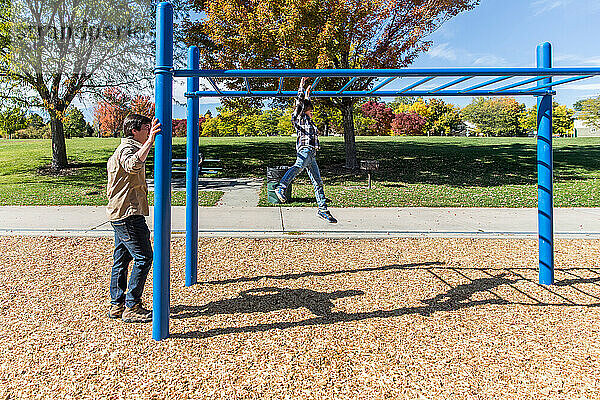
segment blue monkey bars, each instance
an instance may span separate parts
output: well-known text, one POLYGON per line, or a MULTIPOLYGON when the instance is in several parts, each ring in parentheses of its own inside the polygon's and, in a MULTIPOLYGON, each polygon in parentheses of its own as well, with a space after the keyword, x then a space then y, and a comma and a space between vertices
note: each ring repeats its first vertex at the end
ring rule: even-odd
POLYGON ((170 240, 171 224, 170 205, 172 118, 172 77, 187 77, 187 105, 186 234, 186 287, 196 283, 198 262, 198 171, 199 97, 295 97, 298 92, 282 90, 285 78, 314 77, 312 97, 387 97, 410 96, 534 96, 538 97, 537 127, 539 273, 539 284, 552 284, 554 279, 552 174, 552 97, 556 86, 600 75, 600 68, 552 68, 551 46, 548 42, 537 46, 537 68, 467 68, 445 69, 376 69, 240 70, 200 70, 198 64, 198 48, 190 47, 188 57, 188 70, 173 70, 173 9, 169 2, 160 2, 157 8, 157 26, 155 84, 156 115, 162 125, 162 132, 156 137, 155 160, 154 250, 153 289, 153 338, 160 341, 169 335, 170 261, 170 240), (321 79, 325 77, 343 79, 339 87, 316 90, 321 79), (362 78, 375 78, 373 89, 351 89, 362 78), (273 89, 253 88, 253 79, 273 79, 273 89), (219 87, 218 79, 226 79, 229 87, 234 80, 243 81, 241 91, 219 87), (199 89, 199 78, 207 79, 213 90, 199 89), (391 82, 401 85, 399 89, 390 89, 391 82), (484 78, 483 82, 472 82, 478 78, 484 78), (450 82, 439 82, 450 77, 450 82), (563 78, 553 82, 552 77, 563 78))

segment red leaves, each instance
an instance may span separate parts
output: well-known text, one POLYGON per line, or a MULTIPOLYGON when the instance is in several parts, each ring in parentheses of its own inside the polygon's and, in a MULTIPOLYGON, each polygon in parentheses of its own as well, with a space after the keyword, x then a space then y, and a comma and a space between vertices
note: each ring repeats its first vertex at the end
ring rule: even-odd
POLYGON ((392 135, 407 135, 411 136, 416 135, 423 135, 426 121, 423 117, 416 113, 412 112, 399 112, 395 117, 391 124, 392 130, 392 135))
POLYGON ((94 110, 94 119, 102 136, 119 136, 122 130, 123 122, 126 116, 132 113, 140 114, 153 119, 154 113, 154 103, 150 101, 150 96, 137 95, 131 98, 119 88, 115 87, 113 88, 107 88, 103 91, 102 98, 97 104, 94 110))

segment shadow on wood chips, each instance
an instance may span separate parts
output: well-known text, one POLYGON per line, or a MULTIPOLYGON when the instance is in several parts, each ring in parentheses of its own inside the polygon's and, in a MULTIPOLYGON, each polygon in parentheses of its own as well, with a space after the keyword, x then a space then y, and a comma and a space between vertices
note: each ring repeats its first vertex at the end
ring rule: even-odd
MULTIPOLYGON (((262 279, 291 280, 305 277, 376 271, 418 269, 425 270, 450 288, 447 292, 439 294, 434 297, 420 300, 423 306, 402 307, 390 310, 376 310, 356 313, 332 312, 334 305, 332 300, 347 297, 365 295, 362 290, 351 290, 324 292, 307 289, 294 289, 275 287, 265 287, 246 290, 239 293, 238 297, 210 302, 203 305, 176 305, 171 308, 171 319, 181 319, 222 314, 251 313, 265 313, 280 310, 305 308, 311 311, 315 317, 298 321, 257 324, 249 326, 214 328, 206 331, 195 331, 171 334, 171 338, 206 338, 235 333, 261 332, 276 329, 286 329, 304 326, 313 326, 363 320, 374 318, 387 318, 413 314, 419 314, 427 317, 437 312, 445 312, 485 305, 577 306, 588 307, 596 307, 600 306, 600 297, 584 292, 580 288, 576 290, 599 301, 595 303, 580 304, 561 295, 548 286, 539 285, 565 302, 548 303, 537 299, 516 286, 519 281, 535 282, 516 272, 524 268, 503 268, 504 272, 509 269, 516 278, 512 279, 507 278, 507 273, 497 271, 493 268, 467 268, 447 267, 437 261, 399 265, 390 265, 371 268, 328 271, 309 271, 300 273, 277 275, 267 275, 203 282, 199 284, 217 285, 258 281, 262 279), (506 284, 532 301, 520 302, 504 298, 491 290, 506 284), (469 280, 468 283, 453 286, 435 271, 442 269, 451 270, 469 280), (485 278, 469 279, 460 269, 476 270, 490 276, 485 278), (483 292, 491 293, 492 299, 472 300, 473 295, 483 292)), ((555 286, 570 286, 582 283, 600 283, 600 276, 591 278, 582 278, 572 271, 586 268, 570 268, 560 270, 574 277, 555 282, 555 286)))

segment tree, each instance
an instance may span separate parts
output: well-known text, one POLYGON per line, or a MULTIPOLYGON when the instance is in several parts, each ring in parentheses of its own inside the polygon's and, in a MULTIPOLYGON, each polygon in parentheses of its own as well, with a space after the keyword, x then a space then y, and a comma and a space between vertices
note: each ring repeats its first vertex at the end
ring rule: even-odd
POLYGON ((502 97, 504 98, 476 98, 460 112, 465 120, 475 123, 479 131, 486 135, 493 136, 519 136, 525 134, 521 122, 523 113, 525 112, 525 105, 518 102, 512 98, 502 97))
POLYGON ((425 125, 423 128, 424 133, 428 135, 449 135, 458 130, 462 123, 459 109, 454 105, 447 103, 442 100, 434 98, 426 101, 422 98, 408 100, 402 97, 397 97, 390 105, 396 113, 404 113, 420 115, 425 121, 425 125))
POLYGON ((27 122, 26 115, 20 107, 12 107, 0 111, 0 133, 5 137, 11 139, 14 135, 16 131, 23 129, 27 127, 27 122))
MULTIPOLYGON (((187 137, 187 119, 173 119, 172 128, 173 136, 180 137, 187 137)), ((206 119, 204 116, 200 116, 198 125, 199 127, 199 136, 202 136, 202 126, 206 119)))
POLYGON ((24 129, 20 129, 16 131, 13 137, 21 139, 31 139, 50 138, 50 127, 44 121, 42 117, 39 114, 33 113, 26 117, 26 126, 24 129))
POLYGON ((64 133, 67 138, 74 137, 84 137, 87 132, 86 127, 86 123, 85 118, 82 112, 77 108, 73 106, 70 106, 67 111, 66 116, 64 122, 64 133))
POLYGON ((106 88, 103 92, 101 100, 99 100, 94 110, 94 120, 96 121, 99 131, 102 136, 111 136, 116 137, 121 134, 124 120, 130 112, 129 103, 130 99, 120 88, 106 88))
POLYGON ((354 128, 356 136, 367 136, 372 134, 370 127, 376 124, 375 120, 369 117, 364 116, 364 115, 361 111, 359 106, 355 103, 354 105, 355 109, 353 113, 354 128))
POLYGON ((172 132, 173 136, 178 137, 186 137, 187 133, 187 120, 185 119, 173 119, 172 122, 172 132))
POLYGON ((422 98, 418 98, 410 96, 411 97, 396 97, 393 101, 389 103, 389 106, 395 113, 404 112, 408 109, 411 105, 420 100, 422 100, 422 98))
POLYGON ((383 102, 379 102, 370 100, 361 105, 361 111, 364 116, 372 119, 375 122, 369 126, 369 129, 373 135, 389 135, 391 132, 391 123, 394 118, 394 114, 391 108, 390 108, 383 102))
POLYGON ((313 121, 319 130, 321 135, 326 136, 343 133, 343 121, 341 112, 337 108, 328 106, 324 104, 316 104, 313 113, 313 121))
POLYGON ((519 124, 522 131, 528 134, 537 131, 537 106, 533 105, 532 107, 527 108, 525 112, 522 113, 519 119, 519 124))
POLYGON ((28 127, 39 128, 43 127, 45 124, 43 119, 39 114, 33 113, 29 115, 28 115, 26 119, 26 123, 28 127))
POLYGON ((139 114, 145 116, 149 118, 153 118, 155 114, 155 104, 151 101, 149 96, 145 95, 138 95, 132 98, 129 106, 131 113, 139 114))
POLYGON ((90 137, 94 136, 95 132, 95 131, 90 123, 86 123, 86 136, 90 137))
POLYGON ((257 123, 258 115, 244 115, 239 118, 239 122, 237 126, 238 136, 255 136, 257 133, 257 123))
POLYGON ((574 109, 579 112, 579 116, 588 126, 592 126, 600 128, 600 95, 598 97, 587 99, 577 101, 574 105, 574 109))
POLYGON ((66 111, 76 96, 86 91, 93 91, 97 88, 122 84, 143 86, 151 81, 150 67, 153 39, 148 33, 153 25, 152 13, 154 8, 152 2, 141 0, 58 0, 33 1, 15 0, 3 15, 10 15, 8 23, 11 32, 10 43, 0 55, 0 76, 6 76, 10 83, 25 87, 24 93, 32 91, 37 95, 33 98, 19 97, 29 105, 42 108, 49 114, 52 134, 52 169, 59 169, 67 166, 67 156, 63 120, 66 111))
POLYGON ((426 121, 422 116, 416 113, 412 112, 401 112, 397 114, 392 122, 392 135, 423 135, 425 127, 426 121))
POLYGON ((218 136, 223 137, 231 137, 238 136, 237 127, 239 120, 238 114, 230 109, 223 107, 219 107, 220 112, 217 118, 215 118, 218 122, 218 136))
MULTIPOLYGON (((412 129, 413 134, 425 134, 429 135, 433 124, 429 122, 432 116, 432 112, 427 103, 423 98, 418 98, 413 101, 408 101, 403 97, 398 97, 390 104, 393 108, 393 110, 396 114, 412 114, 420 116, 424 122, 421 133, 417 130, 412 129)), ((411 117, 415 123, 420 121, 411 117)), ((402 120, 409 118, 406 116, 402 116, 402 120)), ((411 121, 407 119, 407 123, 411 124, 411 121)), ((400 124, 400 121, 396 122, 400 124)))
POLYGON ((279 118, 283 113, 279 110, 267 110, 257 117, 255 124, 256 130, 256 134, 260 136, 273 136, 277 133, 277 129, 279 118))
POLYGON ((217 118, 209 118, 211 119, 207 119, 205 123, 203 124, 201 132, 201 136, 208 137, 214 137, 219 136, 218 124, 219 122, 217 118))
MULTIPOLYGON (((227 0, 195 0, 195 9, 206 13, 206 19, 198 23, 187 21, 187 43, 200 45, 203 68, 253 68, 399 68, 407 66, 422 52, 427 50, 432 42, 424 39, 447 20, 461 12, 473 8, 480 0, 429 1, 415 0, 373 0, 367 1, 345 0, 303 1, 285 0, 257 0, 252 2, 227 0)), ((358 168, 356 153, 353 106, 359 100, 350 97, 320 100, 339 109, 343 117, 346 160, 346 168, 358 168)), ((356 82, 352 88, 371 88, 375 81, 369 77, 356 82)), ((340 83, 334 79, 323 79, 321 85, 329 88, 340 83)), ((298 81, 289 79, 284 84, 290 90, 298 81)), ((268 85, 266 80, 255 85, 268 85)))
MULTIPOLYGON (((149 118, 154 118, 154 103, 150 101, 149 96, 139 95, 132 98, 117 86, 112 88, 106 88, 102 93, 94 110, 94 119, 99 129, 99 132, 104 136, 112 136, 116 137, 121 134, 123 122, 127 115, 134 113, 143 115, 149 118)), ((175 122, 180 120, 173 120, 173 131, 175 136, 179 135, 179 131, 175 132, 176 125, 175 122)), ((183 128, 183 136, 185 136, 185 125, 183 128)))
MULTIPOLYGON (((570 109, 567 107, 556 102, 553 102, 552 119, 552 134, 563 136, 572 134, 574 125, 573 120, 574 110, 570 109)), ((520 119, 520 127, 526 132, 537 132, 537 105, 534 105, 527 109, 522 115, 520 119)))
POLYGON ((447 136, 458 129, 462 122, 460 115, 459 109, 451 104, 445 102, 439 99, 432 98, 428 103, 428 116, 425 129, 429 134, 441 136, 443 135, 447 136))
POLYGON ((557 102, 553 102, 552 119, 552 131, 553 135, 567 136, 573 134, 574 123, 573 118, 574 110, 568 108, 567 106, 558 104, 557 102))
POLYGON ((294 129, 292 125, 291 119, 291 115, 293 111, 289 107, 278 120, 277 131, 279 135, 291 136, 294 132, 294 129))

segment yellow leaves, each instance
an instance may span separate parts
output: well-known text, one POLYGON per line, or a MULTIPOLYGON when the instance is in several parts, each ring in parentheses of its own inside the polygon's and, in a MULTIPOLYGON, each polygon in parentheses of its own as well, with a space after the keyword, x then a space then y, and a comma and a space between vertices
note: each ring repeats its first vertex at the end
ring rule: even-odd
POLYGON ((418 101, 409 106, 409 111, 420 115, 427 120, 430 115, 431 115, 431 111, 423 99, 419 98, 418 101))
POLYGON ((464 9, 476 0, 464 0, 458 5, 451 2, 435 2, 384 0, 254 0, 248 1, 210 0, 207 7, 206 32, 221 49, 217 57, 221 64, 231 67, 330 67, 396 68, 408 65, 417 54, 427 49, 427 42, 423 41, 424 37, 445 20, 450 13, 464 9))

